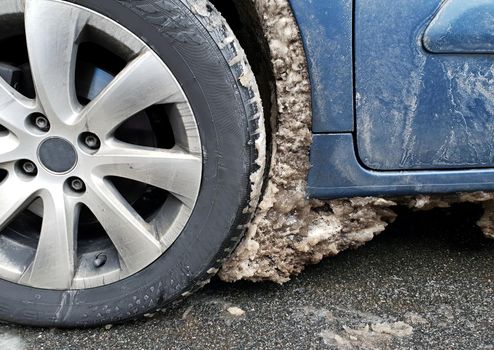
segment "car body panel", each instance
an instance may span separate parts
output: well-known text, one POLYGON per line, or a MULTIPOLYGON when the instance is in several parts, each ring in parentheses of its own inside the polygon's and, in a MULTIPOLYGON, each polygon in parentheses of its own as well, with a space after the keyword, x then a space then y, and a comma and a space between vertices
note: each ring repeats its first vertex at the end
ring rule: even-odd
POLYGON ((316 134, 313 138, 313 143, 311 153, 311 167, 308 180, 308 193, 311 198, 318 198, 325 199, 376 196, 377 197, 441 193, 454 192, 494 191, 494 169, 470 170, 418 171, 378 171, 367 169, 361 165, 354 150, 354 139, 352 134, 316 134))
POLYGON ((292 0, 291 4, 301 30, 310 72, 310 78, 312 86, 313 131, 317 133, 330 132, 354 132, 353 82, 353 69, 352 23, 353 11, 352 0, 313 1, 301 0, 292 0))
POLYGON ((347 1, 291 0, 304 42, 312 85, 314 142, 312 146, 308 189, 311 197, 328 198, 373 195, 402 195, 420 193, 440 193, 494 189, 494 140, 491 136, 494 129, 494 95, 490 92, 494 83, 494 62, 491 55, 492 24, 485 17, 489 17, 494 5, 486 0, 477 0, 476 5, 460 0, 398 0, 393 2, 356 0, 351 4, 347 1), (353 18, 353 36, 348 36, 348 18, 353 18), (468 26, 476 17, 481 24, 474 30, 468 26), (352 54, 347 49, 351 40, 352 54), (352 124, 347 121, 351 114, 352 124))

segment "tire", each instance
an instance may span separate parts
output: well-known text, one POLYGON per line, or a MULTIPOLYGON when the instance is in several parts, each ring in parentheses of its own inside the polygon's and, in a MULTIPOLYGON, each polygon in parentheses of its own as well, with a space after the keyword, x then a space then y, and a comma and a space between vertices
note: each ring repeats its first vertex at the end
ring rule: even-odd
POLYGON ((252 176, 263 172, 264 125, 262 108, 256 84, 253 77, 246 83, 250 70, 245 56, 231 30, 218 12, 203 0, 63 0, 95 12, 118 23, 146 43, 159 57, 175 76, 187 98, 195 117, 202 145, 202 174, 200 188, 193 210, 184 228, 168 249, 147 267, 123 279, 98 287, 61 290, 28 286, 3 279, 0 280, 0 319, 29 326, 56 327, 86 327, 113 324, 140 317, 161 308, 190 294, 207 283, 239 242, 257 204, 262 176, 252 176))

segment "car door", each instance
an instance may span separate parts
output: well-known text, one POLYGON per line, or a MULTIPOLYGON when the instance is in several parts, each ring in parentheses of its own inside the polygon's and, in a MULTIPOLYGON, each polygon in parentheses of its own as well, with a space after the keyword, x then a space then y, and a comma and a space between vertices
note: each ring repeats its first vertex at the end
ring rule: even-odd
POLYGON ((401 170, 465 169, 494 167, 494 56, 494 2, 490 0, 467 1, 463 0, 398 0, 392 1, 372 0, 354 0, 354 45, 356 120, 356 136, 358 157, 367 168, 380 171, 401 170))

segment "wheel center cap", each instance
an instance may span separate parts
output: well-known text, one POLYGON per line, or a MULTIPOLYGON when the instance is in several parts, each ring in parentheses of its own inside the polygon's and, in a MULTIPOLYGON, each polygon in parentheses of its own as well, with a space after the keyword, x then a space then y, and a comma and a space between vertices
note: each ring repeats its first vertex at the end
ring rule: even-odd
POLYGON ((77 154, 75 149, 69 141, 58 137, 54 137, 45 140, 39 147, 38 152, 38 157, 43 166, 50 171, 56 173, 66 173, 73 169, 77 162, 77 154))

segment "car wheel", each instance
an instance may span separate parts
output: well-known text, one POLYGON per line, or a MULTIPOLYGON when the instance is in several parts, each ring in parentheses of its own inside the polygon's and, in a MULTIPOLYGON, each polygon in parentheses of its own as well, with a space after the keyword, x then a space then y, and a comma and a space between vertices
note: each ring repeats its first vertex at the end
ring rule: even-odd
POLYGON ((37 326, 91 326, 119 322, 149 313, 193 291, 211 277, 238 242, 257 202, 263 167, 263 116, 257 89, 243 53, 230 30, 216 10, 204 1, 154 0, 24 0, 3 0, 0 10, 0 240, 0 316, 2 320, 37 326))

